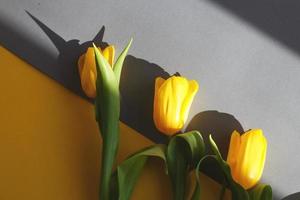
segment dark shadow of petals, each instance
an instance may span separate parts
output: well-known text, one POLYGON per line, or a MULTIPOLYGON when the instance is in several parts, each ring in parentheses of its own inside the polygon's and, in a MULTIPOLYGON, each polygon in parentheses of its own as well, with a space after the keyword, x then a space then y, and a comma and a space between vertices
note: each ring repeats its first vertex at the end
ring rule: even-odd
MULTIPOLYGON (((234 116, 229 114, 216 111, 205 111, 199 113, 193 117, 191 121, 187 127, 187 131, 198 130, 202 134, 206 147, 207 153, 212 154, 212 152, 209 146, 209 135, 211 134, 213 138, 218 146, 224 160, 226 160, 230 141, 230 137, 233 131, 236 130, 241 133, 244 132, 243 128, 238 120, 234 116)), ((209 160, 205 163, 203 163, 203 172, 214 179, 220 183, 222 182, 223 177, 215 162, 209 160)))

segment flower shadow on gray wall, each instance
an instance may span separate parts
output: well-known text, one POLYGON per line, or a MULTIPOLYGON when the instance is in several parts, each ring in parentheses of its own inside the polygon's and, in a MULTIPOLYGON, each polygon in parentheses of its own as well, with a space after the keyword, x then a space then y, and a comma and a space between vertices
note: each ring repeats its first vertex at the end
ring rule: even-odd
MULTIPOLYGON (((166 139, 164 135, 158 133, 154 125, 152 118, 154 88, 155 78, 159 76, 165 78, 169 77, 169 74, 157 65, 131 55, 128 55, 125 60, 123 68, 120 87, 121 95, 121 121, 128 125, 152 140, 156 142, 165 142, 166 139)), ((37 61, 34 66, 39 68, 42 72, 47 74, 60 83, 77 94, 93 102, 93 100, 86 97, 81 88, 79 75, 77 67, 77 61, 80 55, 81 55, 94 43, 102 48, 108 47, 108 43, 104 42, 103 39, 105 29, 104 25, 92 40, 82 43, 77 39, 72 39, 67 41, 60 36, 38 19, 26 10, 27 13, 48 37, 55 46, 59 53, 58 57, 55 65, 48 65, 42 60, 37 61)), ((28 59, 30 63, 31 58, 28 59)))

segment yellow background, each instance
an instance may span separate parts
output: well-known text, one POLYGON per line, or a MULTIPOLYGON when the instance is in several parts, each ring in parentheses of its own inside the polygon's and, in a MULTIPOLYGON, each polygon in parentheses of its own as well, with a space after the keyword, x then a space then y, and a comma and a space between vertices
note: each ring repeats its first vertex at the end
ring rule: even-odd
MULTIPOLYGON (((99 179, 100 153, 101 141, 94 118, 93 105, 72 93, 35 69, 5 49, 0 46, 0 89, 1 93, 0 100, 0 193, 0 200, 97 200, 99 179)), ((155 160, 150 160, 137 183, 132 199, 136 200, 171 199, 169 178, 164 174, 162 162, 155 160)), ((152 142, 121 122, 121 143, 118 158, 118 163, 131 153, 145 146, 152 144, 152 142)), ((219 186, 209 178, 202 176, 202 196, 204 200, 218 199, 219 186)))

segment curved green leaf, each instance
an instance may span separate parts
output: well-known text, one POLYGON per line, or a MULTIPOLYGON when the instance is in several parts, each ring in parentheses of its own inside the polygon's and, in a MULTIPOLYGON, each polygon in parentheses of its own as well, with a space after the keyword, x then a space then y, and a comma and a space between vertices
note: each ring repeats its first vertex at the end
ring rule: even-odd
POLYGON ((210 144, 212 149, 215 154, 215 158, 223 172, 225 178, 231 191, 233 200, 248 200, 249 198, 249 196, 246 190, 240 185, 233 180, 231 173, 230 166, 226 163, 228 162, 224 161, 221 155, 217 146, 212 138, 211 134, 209 137, 210 144))
POLYGON ((119 87, 116 80, 115 76, 110 66, 107 61, 100 52, 98 48, 94 44, 94 49, 95 55, 97 72, 98 76, 97 75, 96 87, 97 93, 95 101, 95 109, 96 119, 98 123, 101 135, 103 140, 102 147, 102 154, 100 188, 100 193, 99 198, 102 200, 110 200, 110 187, 112 171, 116 156, 118 148, 119 142, 119 127, 120 105, 120 100, 119 87))
POLYGON ((154 145, 149 147, 148 147, 134 154, 129 157, 118 166, 113 178, 112 193, 114 193, 113 200, 129 200, 137 180, 142 170, 145 165, 147 160, 151 157, 156 157, 161 159, 165 162, 166 162, 165 151, 165 145, 154 145))
POLYGON ((215 155, 207 155, 202 158, 197 165, 195 172, 196 182, 197 180, 196 185, 193 193, 192 200, 198 200, 200 197, 201 190, 200 189, 200 178, 199 174, 201 169, 200 170, 201 165, 205 160, 209 159, 213 159, 218 165, 224 176, 225 182, 228 186, 231 191, 233 200, 249 200, 249 196, 246 190, 232 179, 230 168, 229 165, 224 161, 219 151, 217 146, 213 140, 211 136, 210 135, 209 139, 211 147, 215 155))
POLYGON ((187 145, 186 154, 189 160, 189 164, 190 164, 192 168, 195 168, 199 161, 203 156, 205 152, 205 145, 203 139, 201 135, 198 131, 191 131, 185 133, 176 135, 174 138, 180 139, 184 141, 187 145))
POLYGON ((272 194, 272 189, 270 185, 263 184, 259 184, 257 185, 253 188, 249 190, 250 200, 271 200, 273 199, 272 194))
POLYGON ((114 65, 114 67, 113 71, 114 71, 117 82, 119 85, 121 73, 124 60, 125 60, 126 56, 131 45, 133 39, 131 38, 129 42, 122 52, 119 56, 114 65))
POLYGON ((94 50, 97 67, 96 68, 98 76, 100 73, 101 75, 102 84, 104 84, 106 88, 107 87, 113 86, 118 87, 118 86, 115 75, 113 71, 113 70, 108 62, 104 57, 100 51, 95 45, 93 42, 93 44, 94 50))
POLYGON ((233 180, 231 174, 229 165, 222 158, 217 146, 210 135, 210 143, 213 150, 217 157, 217 159, 225 174, 226 178, 229 182, 229 186, 232 192, 233 199, 246 198, 246 196, 248 196, 248 199, 253 200, 272 200, 272 189, 270 185, 260 184, 257 185, 253 188, 248 191, 248 195, 247 195, 246 194, 246 190, 245 190, 237 183, 233 180))
POLYGON ((190 131, 190 132, 179 134, 172 137, 167 147, 166 155, 167 159, 168 173, 172 183, 173 197, 177 200, 181 200, 185 199, 186 193, 186 180, 188 173, 191 168, 194 168, 204 154, 204 149, 205 149, 203 140, 201 134, 197 131, 190 131))
POLYGON ((200 167, 203 162, 208 158, 214 156, 209 155, 205 155, 207 156, 202 157, 200 161, 198 163, 195 170, 196 184, 191 200, 199 200, 200 198, 201 189, 200 186, 200 167))

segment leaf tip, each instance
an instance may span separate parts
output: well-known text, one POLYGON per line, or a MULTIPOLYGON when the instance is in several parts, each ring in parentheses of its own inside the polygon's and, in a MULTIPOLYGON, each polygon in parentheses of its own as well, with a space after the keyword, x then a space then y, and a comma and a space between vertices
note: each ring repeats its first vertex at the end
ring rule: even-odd
POLYGON ((213 139, 211 134, 209 134, 209 139, 210 143, 216 144, 215 143, 213 139))
POLYGON ((129 49, 133 41, 133 38, 131 37, 126 47, 126 49, 129 49))

